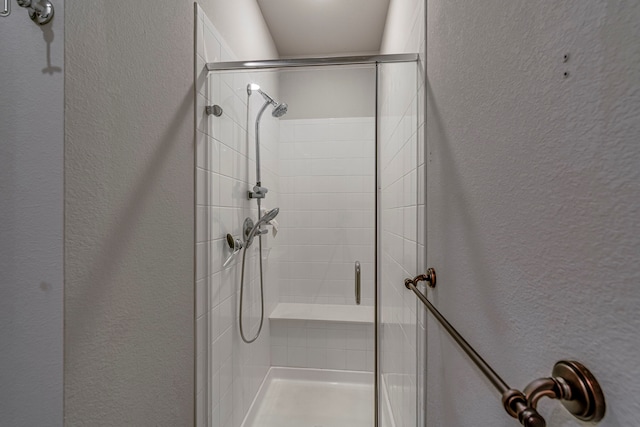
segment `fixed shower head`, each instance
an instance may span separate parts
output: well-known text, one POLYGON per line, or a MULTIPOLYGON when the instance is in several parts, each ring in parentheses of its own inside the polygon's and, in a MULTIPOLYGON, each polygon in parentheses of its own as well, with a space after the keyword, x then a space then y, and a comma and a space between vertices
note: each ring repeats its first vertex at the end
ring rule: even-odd
POLYGON ((247 92, 250 96, 254 91, 256 91, 261 94, 264 99, 266 103, 270 104, 275 108, 272 112, 272 116, 278 118, 282 116, 287 113, 288 107, 286 103, 280 103, 276 102, 273 98, 262 90, 261 90, 260 86, 254 83, 247 84, 247 92))
POLYGON ((276 118, 282 117, 283 116, 287 113, 288 109, 288 105, 285 103, 281 103, 276 106, 272 112, 272 116, 276 118))

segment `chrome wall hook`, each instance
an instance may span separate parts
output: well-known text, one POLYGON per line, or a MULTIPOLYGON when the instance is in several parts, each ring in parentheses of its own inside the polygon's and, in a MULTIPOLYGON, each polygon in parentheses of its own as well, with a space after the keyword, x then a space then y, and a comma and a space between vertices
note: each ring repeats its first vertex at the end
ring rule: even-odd
POLYGON ((207 115, 213 115, 216 117, 220 117, 223 113, 223 108, 218 105, 214 105, 210 106, 206 106, 205 109, 207 115))
POLYGON ((33 21, 40 25, 44 25, 50 22, 53 18, 54 14, 54 10, 53 6, 50 1, 46 0, 17 0, 18 5, 27 9, 30 17, 33 21))

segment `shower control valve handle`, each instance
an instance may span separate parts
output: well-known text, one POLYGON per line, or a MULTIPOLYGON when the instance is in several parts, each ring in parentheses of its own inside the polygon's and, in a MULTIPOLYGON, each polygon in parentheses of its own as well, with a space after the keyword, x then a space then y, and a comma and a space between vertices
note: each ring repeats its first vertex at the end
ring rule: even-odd
POLYGON ((232 260, 240 251, 243 247, 243 242, 239 238, 235 238, 230 234, 226 234, 226 241, 228 245, 232 252, 231 253, 223 264, 223 267, 227 267, 232 260))

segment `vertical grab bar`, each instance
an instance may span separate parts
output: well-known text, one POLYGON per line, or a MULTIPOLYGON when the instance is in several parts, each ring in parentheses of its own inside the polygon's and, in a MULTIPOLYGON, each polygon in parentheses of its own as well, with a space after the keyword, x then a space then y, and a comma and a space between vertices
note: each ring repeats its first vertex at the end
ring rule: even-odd
POLYGON ((357 305, 360 305, 361 301, 361 267, 359 261, 355 261, 355 301, 357 305))

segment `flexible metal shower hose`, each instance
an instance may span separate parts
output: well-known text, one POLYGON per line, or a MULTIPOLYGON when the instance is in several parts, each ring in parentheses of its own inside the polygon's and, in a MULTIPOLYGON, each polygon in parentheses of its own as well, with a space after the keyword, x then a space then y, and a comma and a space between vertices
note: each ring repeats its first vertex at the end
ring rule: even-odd
POLYGON ((262 235, 258 235, 259 243, 259 258, 260 280, 260 291, 261 307, 260 324, 257 333, 252 339, 247 339, 244 334, 242 317, 243 309, 243 295, 244 287, 245 267, 245 263, 247 250, 247 246, 244 247, 242 261, 242 268, 241 279, 240 294, 239 319, 239 329, 242 340, 246 343, 253 343, 260 335, 264 320, 264 301, 263 278, 262 246, 262 235))

